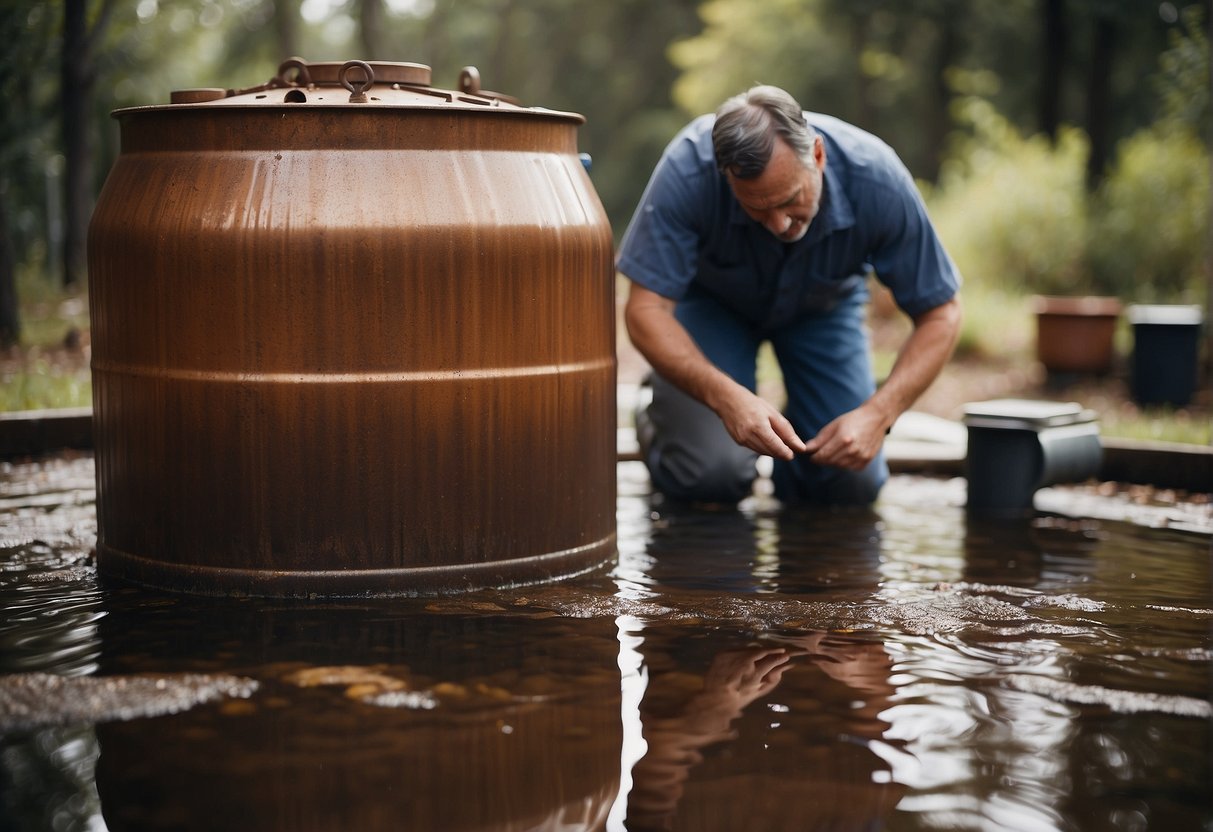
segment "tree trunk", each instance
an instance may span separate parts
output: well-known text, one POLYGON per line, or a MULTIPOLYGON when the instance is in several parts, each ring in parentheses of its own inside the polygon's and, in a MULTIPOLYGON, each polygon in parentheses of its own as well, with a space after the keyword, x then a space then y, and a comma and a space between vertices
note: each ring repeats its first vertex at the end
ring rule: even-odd
POLYGON ((65 10, 63 50, 61 56, 60 98, 63 146, 65 162, 65 225, 63 259, 63 286, 81 285, 85 279, 87 271, 87 229, 92 208, 94 167, 93 160, 93 135, 89 118, 91 110, 93 84, 86 16, 88 0, 65 0, 65 10))
POLYGON ((15 284, 14 263, 8 236, 7 195, 0 191, 0 348, 8 348, 18 343, 20 335, 19 311, 15 284))
POLYGON ((278 59, 282 61, 299 55, 298 20, 298 0, 274 0, 274 24, 279 52, 278 59))
POLYGON ((1088 82, 1086 126, 1090 144, 1087 172, 1088 187, 1094 191, 1102 179, 1110 156, 1110 107, 1111 77, 1116 38, 1116 23, 1114 18, 1106 14, 1098 14, 1094 22, 1091 67, 1088 82))
POLYGON ((63 286, 83 285, 87 275, 87 232, 94 201, 94 179, 95 133, 91 119, 96 70, 94 56, 115 5, 114 0, 102 0, 95 22, 90 31, 87 19, 88 0, 65 0, 63 49, 60 58, 60 109, 62 118, 65 179, 63 274, 63 286))
POLYGON ((1068 48, 1069 36, 1063 0, 1042 0, 1043 51, 1038 103, 1038 116, 1040 130, 1052 139, 1056 138, 1061 120, 1061 105, 1064 70, 1068 48))
POLYGON ((964 26, 962 7, 958 4, 943 18, 938 21, 938 41, 935 52, 931 78, 928 132, 928 145, 924 159, 927 167, 923 172, 924 178, 933 181, 937 179, 945 151, 947 138, 952 126, 950 107, 952 94, 947 79, 947 71, 953 65, 961 47, 960 32, 964 26))
POLYGON ((385 19, 384 10, 384 0, 360 0, 360 41, 363 51, 362 59, 369 61, 383 58, 382 45, 385 19))
POLYGON ((855 57, 856 66, 854 74, 855 82, 855 124, 871 132, 879 134, 879 127, 875 119, 875 110, 871 102, 871 84, 869 78, 860 65, 860 58, 868 47, 870 26, 870 15, 865 8, 862 13, 850 15, 851 54, 855 57))

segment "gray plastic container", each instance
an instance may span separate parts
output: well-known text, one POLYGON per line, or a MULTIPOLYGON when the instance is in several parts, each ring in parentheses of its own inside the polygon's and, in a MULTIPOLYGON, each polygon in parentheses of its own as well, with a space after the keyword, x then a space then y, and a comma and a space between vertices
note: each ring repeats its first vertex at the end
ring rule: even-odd
POLYGON ((1000 399, 966 405, 964 421, 968 431, 966 470, 968 485, 967 507, 974 512, 1004 515, 1025 513, 1032 510, 1035 490, 1047 485, 1084 480, 1098 473, 1102 459, 1102 449, 1095 413, 1074 402, 1065 403, 1014 399, 1000 399))

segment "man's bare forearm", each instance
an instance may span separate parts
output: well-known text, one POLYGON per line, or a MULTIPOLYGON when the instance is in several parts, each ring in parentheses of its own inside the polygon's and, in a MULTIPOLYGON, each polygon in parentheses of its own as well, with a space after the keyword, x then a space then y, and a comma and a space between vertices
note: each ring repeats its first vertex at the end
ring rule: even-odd
POLYGON ((739 385, 709 361, 674 316, 674 302, 642 287, 633 286, 625 310, 625 321, 631 341, 659 374, 691 396, 716 411, 723 401, 739 385))
POLYGON ((625 321, 631 341, 661 376, 717 413, 734 441, 759 453, 787 459, 804 450, 804 444, 785 417, 772 405, 756 395, 715 366, 702 352, 674 315, 675 302, 633 283, 625 310, 625 321))
POLYGON ((914 328, 904 344, 886 381, 869 401, 882 415, 886 429, 920 397, 938 376, 952 355, 959 335, 962 318, 961 300, 957 297, 920 315, 914 321, 914 328))

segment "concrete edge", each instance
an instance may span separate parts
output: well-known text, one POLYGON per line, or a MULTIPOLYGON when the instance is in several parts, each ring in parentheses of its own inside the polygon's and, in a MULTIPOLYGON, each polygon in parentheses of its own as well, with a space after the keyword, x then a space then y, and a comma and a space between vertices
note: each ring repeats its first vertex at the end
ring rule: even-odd
POLYGON ((0 413, 0 460, 14 457, 42 455, 68 449, 85 450, 93 448, 92 419, 92 408, 85 407, 50 410, 22 411, 0 413))

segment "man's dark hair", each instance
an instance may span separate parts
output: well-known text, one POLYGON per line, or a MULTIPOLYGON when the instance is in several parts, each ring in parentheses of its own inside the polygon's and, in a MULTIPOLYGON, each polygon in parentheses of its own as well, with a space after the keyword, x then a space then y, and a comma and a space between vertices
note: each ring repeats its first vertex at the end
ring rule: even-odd
POLYGON ((813 165, 812 153, 816 134, 806 123, 800 105, 786 91, 773 86, 759 85, 729 99, 718 108, 712 136, 718 170, 740 179, 752 179, 762 174, 770 160, 776 138, 782 138, 808 167, 813 165))

